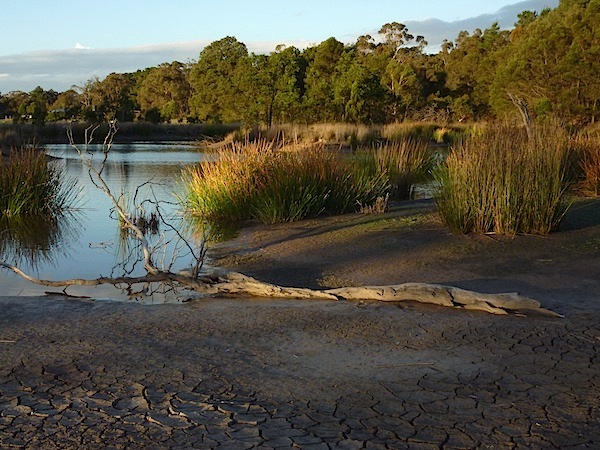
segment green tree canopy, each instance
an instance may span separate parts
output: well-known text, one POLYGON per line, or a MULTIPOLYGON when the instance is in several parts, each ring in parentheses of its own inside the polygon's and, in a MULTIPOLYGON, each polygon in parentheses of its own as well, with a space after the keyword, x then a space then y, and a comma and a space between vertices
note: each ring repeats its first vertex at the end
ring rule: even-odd
POLYGON ((179 62, 175 61, 169 64, 165 63, 151 69, 141 82, 137 95, 137 99, 141 109, 143 117, 146 117, 146 111, 157 111, 162 121, 170 121, 176 119, 183 119, 187 117, 188 113, 188 106, 191 90, 188 80, 188 71, 187 66, 179 62))
POLYGON ((556 9, 543 11, 539 16, 526 15, 506 57, 505 63, 500 66, 494 82, 492 104, 497 114, 502 115, 510 111, 512 107, 508 93, 523 100, 535 115, 558 114, 579 123, 597 120, 599 112, 600 84, 600 0, 562 0, 556 9))
POLYGON ((246 95, 242 88, 242 81, 244 77, 244 71, 252 67, 246 45, 229 36, 212 43, 203 49, 196 64, 193 65, 190 74, 190 83, 192 90, 190 102, 190 113, 201 121, 229 122, 238 120, 243 116, 244 102, 246 95))
POLYGON ((345 50, 344 44, 332 37, 319 44, 313 51, 306 52, 308 63, 305 82, 306 90, 305 94, 306 110, 306 118, 308 121, 323 122, 336 120, 336 108, 334 102, 334 93, 332 89, 334 76, 336 72, 336 67, 345 50))

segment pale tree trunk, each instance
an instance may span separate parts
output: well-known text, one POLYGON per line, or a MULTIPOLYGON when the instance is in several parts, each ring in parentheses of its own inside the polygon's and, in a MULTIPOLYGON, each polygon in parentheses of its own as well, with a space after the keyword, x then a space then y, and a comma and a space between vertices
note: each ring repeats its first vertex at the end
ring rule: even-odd
POLYGON ((532 137, 532 120, 529 111, 528 105, 526 101, 516 96, 509 91, 507 93, 509 98, 518 110, 520 114, 525 127, 527 132, 528 137, 531 139, 532 137))

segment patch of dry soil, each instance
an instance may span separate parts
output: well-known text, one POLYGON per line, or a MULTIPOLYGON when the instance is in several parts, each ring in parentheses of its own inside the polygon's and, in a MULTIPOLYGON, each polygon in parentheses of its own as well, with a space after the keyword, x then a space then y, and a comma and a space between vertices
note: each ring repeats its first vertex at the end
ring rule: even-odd
POLYGON ((250 226, 241 230, 235 239, 214 245, 209 252, 213 265, 238 271, 263 281, 287 286, 317 288, 332 288, 344 286, 385 285, 409 282, 439 283, 482 292, 516 292, 541 301, 543 306, 555 309, 562 314, 574 310, 600 307, 598 295, 600 284, 600 200, 586 200, 575 204, 564 220, 561 231, 547 236, 530 235, 510 237, 491 235, 454 235, 442 224, 431 199, 397 204, 384 215, 350 215, 320 218, 285 224, 250 226))

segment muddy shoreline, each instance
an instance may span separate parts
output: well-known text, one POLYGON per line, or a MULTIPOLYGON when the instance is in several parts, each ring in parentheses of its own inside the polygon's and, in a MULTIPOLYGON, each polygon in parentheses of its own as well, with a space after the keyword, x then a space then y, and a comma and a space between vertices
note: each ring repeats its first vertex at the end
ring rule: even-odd
POLYGON ((287 224, 244 228, 237 238, 211 247, 213 262, 269 282, 302 287, 334 287, 338 284, 387 284, 408 281, 440 282, 483 291, 519 290, 562 314, 564 318, 504 316, 409 303, 397 304, 314 300, 204 299, 181 304, 141 305, 134 303, 35 297, 0 297, 0 447, 33 449, 118 448, 350 448, 396 449, 533 448, 597 448, 600 444, 600 406, 597 395, 600 384, 600 284, 598 275, 600 224, 594 216, 598 203, 585 203, 566 220, 564 232, 545 237, 456 236, 448 233, 433 213, 430 201, 420 201, 398 206, 385 216, 348 215, 287 224))

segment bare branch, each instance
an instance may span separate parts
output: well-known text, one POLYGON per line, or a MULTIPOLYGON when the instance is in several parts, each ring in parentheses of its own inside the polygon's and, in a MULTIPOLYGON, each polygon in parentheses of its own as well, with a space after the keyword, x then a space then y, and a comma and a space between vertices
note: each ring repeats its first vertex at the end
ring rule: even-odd
POLYGON ((89 149, 89 146, 93 137, 93 132, 98 129, 98 126, 86 128, 86 137, 85 150, 89 157, 83 157, 83 153, 79 148, 73 139, 73 135, 71 130, 68 132, 69 142, 72 147, 78 152, 87 168, 91 180, 96 187, 106 194, 120 218, 128 229, 132 231, 136 238, 141 244, 141 248, 144 258, 144 267, 149 274, 157 274, 160 270, 154 265, 148 243, 144 233, 140 229, 132 220, 129 214, 123 210, 117 198, 114 196, 102 175, 115 135, 118 130, 116 126, 116 121, 109 121, 107 134, 102 145, 102 152, 103 158, 99 168, 94 167, 93 160, 93 155, 89 149), (91 132, 88 135, 90 128, 91 132))
POLYGON ((93 279, 78 279, 80 278, 61 280, 47 280, 35 278, 17 267, 8 263, 0 261, 0 267, 10 270, 24 279, 34 284, 43 286, 52 287, 87 286, 89 287, 107 284, 116 285, 125 284, 130 286, 136 284, 158 282, 172 282, 177 283, 184 287, 191 289, 197 288, 204 284, 214 282, 209 278, 202 278, 192 279, 187 276, 164 271, 160 271, 154 274, 147 274, 143 276, 135 277, 100 277, 93 279))
POLYGON ((532 136, 532 129, 531 131, 532 124, 532 120, 529 111, 528 105, 526 101, 507 90, 507 94, 509 98, 518 110, 520 114, 526 129, 529 138, 533 137, 532 136))
MULTIPOLYGON (((57 281, 38 279, 26 273, 14 265, 0 260, 0 267, 11 271, 34 284, 52 287, 85 286, 94 286, 109 284, 116 286, 126 285, 129 294, 146 294, 151 283, 159 283, 167 289, 185 288, 194 290, 204 295, 268 297, 302 299, 402 301, 411 300, 451 307, 480 310, 495 314, 505 314, 517 310, 533 311, 553 316, 558 315, 541 307, 539 302, 514 293, 494 294, 484 294, 441 285, 417 283, 408 283, 392 286, 374 286, 319 290, 278 286, 262 282, 235 272, 219 273, 198 277, 207 250, 203 239, 199 249, 195 248, 179 229, 166 220, 160 207, 160 203, 152 191, 154 199, 144 199, 141 204, 134 204, 135 210, 144 212, 144 203, 152 203, 160 220, 176 238, 169 239, 162 235, 157 246, 151 247, 142 229, 124 208, 120 197, 115 197, 102 175, 117 130, 115 121, 110 121, 108 133, 102 145, 103 158, 98 169, 94 167, 93 158, 89 145, 98 126, 86 127, 84 152, 76 145, 70 127, 67 132, 70 144, 77 151, 88 170, 89 176, 95 186, 108 196, 116 213, 137 244, 133 250, 140 249, 144 258, 134 257, 132 266, 127 273, 131 274, 137 263, 143 260, 146 274, 138 277, 129 276, 101 277, 94 279, 70 279, 57 281), (192 256, 194 262, 189 271, 173 272, 175 260, 179 258, 181 249, 187 249, 187 254, 192 256), (164 261, 161 271, 153 261, 161 247, 164 251, 169 244, 174 244, 173 255, 168 264, 164 261), (140 292, 133 292, 133 285, 144 284, 140 292)), ((527 113, 526 104, 512 95, 516 104, 521 106, 520 111, 527 113)), ((135 203, 141 187, 137 187, 134 198, 135 203)), ((149 181, 142 185, 153 183, 149 181)))

